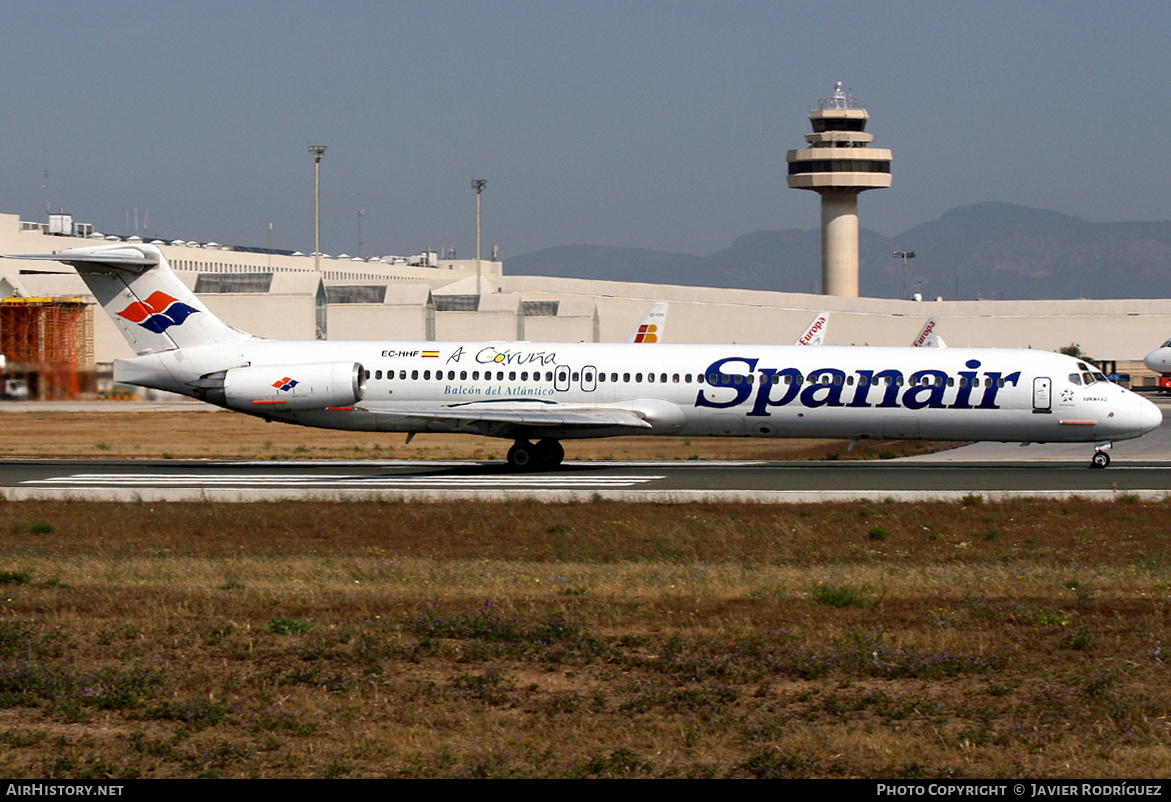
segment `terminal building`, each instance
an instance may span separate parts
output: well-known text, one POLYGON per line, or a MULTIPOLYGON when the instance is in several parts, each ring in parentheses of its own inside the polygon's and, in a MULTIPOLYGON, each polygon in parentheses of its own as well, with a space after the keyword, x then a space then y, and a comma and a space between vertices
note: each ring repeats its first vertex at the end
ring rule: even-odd
MULTIPOLYGON (((434 253, 363 260, 344 256, 321 257, 319 272, 311 255, 234 247, 219 244, 153 240, 185 283, 223 320, 249 333, 268 338, 404 341, 484 340, 554 342, 625 342, 654 301, 670 303, 665 342, 792 344, 819 310, 830 311, 827 345, 909 345, 928 317, 939 318, 938 334, 951 346, 1058 349, 1076 343, 1088 356, 1117 363, 1118 372, 1132 374, 1135 386, 1154 385, 1158 377, 1141 367, 1142 356, 1171 336, 1171 299, 1031 301, 919 301, 510 275, 500 261, 483 261, 479 294, 476 260, 441 259, 434 253)), ((116 392, 104 378, 113 359, 133 354, 71 267, 54 263, 0 260, 0 351, 6 359, 6 394, 13 397, 12 377, 21 377, 31 398, 93 397, 116 392)), ((23 221, 16 215, 0 214, 0 254, 48 253, 111 240, 60 215, 52 224, 23 221)))

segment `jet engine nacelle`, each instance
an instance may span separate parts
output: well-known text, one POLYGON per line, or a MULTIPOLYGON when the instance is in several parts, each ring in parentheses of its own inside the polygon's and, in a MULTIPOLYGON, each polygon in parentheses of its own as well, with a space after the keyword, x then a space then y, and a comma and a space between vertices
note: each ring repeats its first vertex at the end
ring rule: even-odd
POLYGON ((361 364, 350 362, 254 366, 230 369, 223 374, 222 404, 233 409, 256 411, 267 407, 276 410, 322 409, 332 407, 348 407, 361 400, 365 392, 365 372, 361 364))

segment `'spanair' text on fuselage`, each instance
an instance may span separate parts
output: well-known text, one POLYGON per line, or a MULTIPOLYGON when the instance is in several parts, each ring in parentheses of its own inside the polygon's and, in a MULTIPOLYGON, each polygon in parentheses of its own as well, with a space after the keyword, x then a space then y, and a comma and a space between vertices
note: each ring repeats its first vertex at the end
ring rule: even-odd
POLYGON ((747 416, 770 416, 769 409, 795 403, 808 408, 824 407, 934 409, 999 409, 996 400, 999 390, 1006 385, 1017 386, 1021 372, 978 371, 982 363, 973 359, 964 364, 968 369, 953 376, 942 370, 928 369, 916 371, 907 376, 897 369, 859 370, 852 374, 836 368, 820 368, 803 375, 797 368, 758 367, 758 358, 728 357, 710 364, 706 372, 708 386, 698 390, 694 406, 727 409, 751 403, 747 416), (746 373, 755 377, 751 382, 746 373))

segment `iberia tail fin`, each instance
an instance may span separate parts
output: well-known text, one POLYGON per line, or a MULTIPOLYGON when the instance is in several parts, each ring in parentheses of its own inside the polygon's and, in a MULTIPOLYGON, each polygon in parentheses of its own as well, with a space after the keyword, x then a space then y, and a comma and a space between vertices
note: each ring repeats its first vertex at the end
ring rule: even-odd
POLYGON ((668 307, 668 302, 656 302, 650 308, 634 332, 628 338, 627 343, 657 343, 662 339, 665 327, 665 323, 668 307))
POLYGON ((213 344, 225 344, 249 341, 256 338, 229 326, 214 316, 174 273, 160 250, 151 244, 120 243, 65 250, 54 254, 14 255, 7 258, 50 260, 66 263, 74 267, 104 310, 136 352, 140 355, 213 344))

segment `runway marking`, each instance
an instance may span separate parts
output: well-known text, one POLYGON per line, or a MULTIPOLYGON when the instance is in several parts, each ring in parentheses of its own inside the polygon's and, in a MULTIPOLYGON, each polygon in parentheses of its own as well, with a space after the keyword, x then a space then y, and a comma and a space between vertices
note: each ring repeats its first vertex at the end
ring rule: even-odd
POLYGON ((210 476, 203 474, 75 474, 70 476, 24 481, 21 485, 68 485, 94 487, 313 487, 333 488, 344 487, 435 487, 468 488, 505 486, 511 488, 615 488, 628 487, 666 478, 662 476, 631 476, 621 475, 597 477, 530 475, 504 475, 492 477, 433 477, 429 476, 387 477, 378 476, 258 474, 238 477, 210 476))
MULTIPOLYGON (((412 468, 433 469, 454 467, 459 468, 478 467, 503 469, 505 464, 499 461, 455 460, 382 460, 338 459, 334 460, 303 460, 287 461, 265 460, 210 461, 206 464, 216 467, 230 466, 239 467, 271 468, 274 464, 279 465, 303 467, 358 467, 391 469, 412 468)), ((769 465, 776 461, 762 460, 576 460, 565 460, 559 470, 567 471, 591 467, 661 469, 665 468, 744 467, 769 465)))

